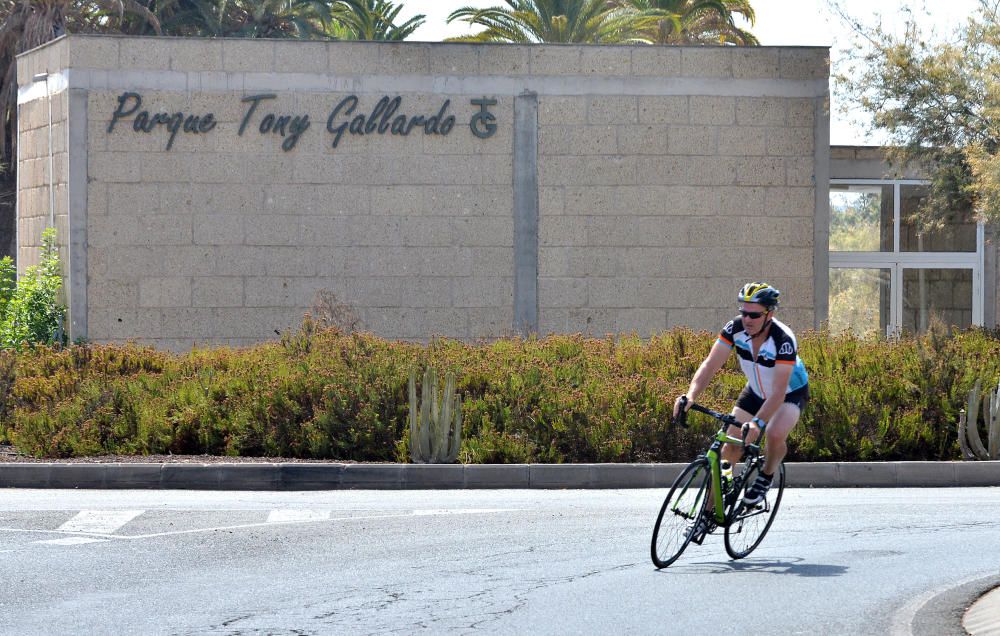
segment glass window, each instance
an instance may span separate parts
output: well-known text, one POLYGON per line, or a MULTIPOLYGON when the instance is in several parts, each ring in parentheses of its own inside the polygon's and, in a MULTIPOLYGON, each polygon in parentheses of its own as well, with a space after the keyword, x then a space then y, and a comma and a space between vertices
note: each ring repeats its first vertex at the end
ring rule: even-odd
POLYGON ((893 188, 891 184, 881 185, 864 185, 830 184, 830 236, 829 243, 831 251, 893 251, 893 188))
POLYGON ((939 321, 947 327, 967 328, 972 325, 972 309, 973 273, 971 269, 918 269, 904 268, 902 274, 903 293, 902 297, 903 305, 902 326, 905 332, 925 332, 933 321, 939 321))
POLYGON ((970 212, 939 215, 944 227, 929 229, 920 225, 914 215, 925 200, 929 188, 924 185, 904 185, 900 186, 900 205, 901 209, 900 224, 900 251, 911 252, 975 252, 977 248, 976 239, 977 223, 970 212))
POLYGON ((859 336, 866 336, 876 334, 885 335, 890 313, 890 269, 860 268, 837 268, 830 270, 829 299, 829 330, 834 333, 849 331, 859 336))
POLYGON ((982 226, 969 209, 932 209, 931 189, 927 181, 905 180, 859 180, 830 183, 829 326, 832 332, 849 331, 859 335, 877 334, 923 333, 936 323, 962 329, 983 324, 982 226))

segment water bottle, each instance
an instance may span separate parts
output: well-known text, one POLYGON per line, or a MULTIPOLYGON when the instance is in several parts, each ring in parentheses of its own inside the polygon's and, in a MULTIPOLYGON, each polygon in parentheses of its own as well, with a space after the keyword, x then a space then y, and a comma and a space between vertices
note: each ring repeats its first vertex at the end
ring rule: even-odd
POLYGON ((726 460, 722 460, 720 464, 722 482, 724 490, 728 490, 731 486, 733 479, 733 471, 731 463, 726 460))

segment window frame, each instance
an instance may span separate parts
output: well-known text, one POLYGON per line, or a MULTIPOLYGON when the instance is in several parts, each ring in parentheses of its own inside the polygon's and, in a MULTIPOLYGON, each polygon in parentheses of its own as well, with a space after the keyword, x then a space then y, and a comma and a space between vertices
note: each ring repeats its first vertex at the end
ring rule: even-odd
POLYGON ((972 269, 972 325, 983 326, 985 321, 984 312, 985 290, 984 280, 985 262, 985 225, 980 221, 976 224, 976 252, 900 252, 900 231, 901 185, 928 185, 930 181, 923 179, 860 179, 838 178, 830 180, 830 185, 891 185, 893 189, 893 251, 833 251, 828 248, 829 269, 890 269, 890 313, 886 335, 900 332, 902 321, 903 269, 972 269))

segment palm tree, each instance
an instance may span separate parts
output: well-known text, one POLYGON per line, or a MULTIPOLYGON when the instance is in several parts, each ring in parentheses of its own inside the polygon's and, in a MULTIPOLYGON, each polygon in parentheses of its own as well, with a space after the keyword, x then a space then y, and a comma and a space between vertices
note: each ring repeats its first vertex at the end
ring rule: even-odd
POLYGON ((403 6, 390 0, 338 0, 332 25, 328 32, 330 36, 342 40, 397 41, 406 39, 425 22, 425 15, 421 14, 416 15, 400 25, 396 25, 396 19, 403 6))
POLYGON ((759 41, 752 33, 737 26, 733 16, 739 14, 753 26, 755 14, 749 0, 612 0, 616 6, 633 11, 644 38, 652 44, 718 44, 759 46, 759 41))
POLYGON ((452 41, 532 43, 540 42, 557 43, 624 43, 640 41, 636 30, 635 11, 616 6, 608 0, 504 0, 507 7, 498 6, 482 9, 471 7, 462 7, 450 14, 447 21, 461 20, 486 29, 476 34, 448 39, 452 41))
MULTIPOLYGON (((71 0, 0 0, 0 225, 13 236, 15 220, 14 215, 15 187, 17 166, 13 159, 16 155, 17 99, 16 55, 41 45, 69 31, 84 32, 114 31, 125 24, 142 24, 159 34, 160 28, 158 19, 148 8, 133 0, 90 0, 86 2, 71 0)), ((0 249, 5 253, 9 246, 3 245, 0 249)), ((17 246, 10 246, 13 252, 17 246)))
POLYGON ((18 54, 41 45, 67 32, 121 32, 121 26, 140 23, 160 34, 160 24, 153 12, 135 0, 92 0, 85 3, 72 0, 0 0, 0 13, 3 17, 0 23, 0 119, 0 163, 5 180, 11 177, 16 169, 12 164, 14 132, 16 124, 16 97, 17 83, 15 58, 18 54))
POLYGON ((333 22, 333 10, 330 2, 322 0, 178 0, 170 6, 170 35, 287 39, 313 39, 326 37, 325 31, 333 22))

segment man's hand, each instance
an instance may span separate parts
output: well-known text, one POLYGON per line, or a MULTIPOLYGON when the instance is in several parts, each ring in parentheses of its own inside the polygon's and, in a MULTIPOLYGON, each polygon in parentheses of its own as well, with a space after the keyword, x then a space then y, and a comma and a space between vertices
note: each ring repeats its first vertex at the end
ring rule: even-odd
POLYGON ((758 423, 761 422, 756 416, 742 425, 742 436, 745 443, 749 439, 751 444, 755 442, 760 434, 760 427, 758 423))
POLYGON ((690 410, 690 403, 686 395, 680 395, 675 401, 673 412, 673 417, 675 421, 680 414, 682 407, 684 411, 690 410))

